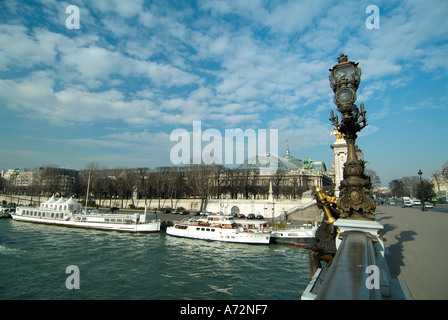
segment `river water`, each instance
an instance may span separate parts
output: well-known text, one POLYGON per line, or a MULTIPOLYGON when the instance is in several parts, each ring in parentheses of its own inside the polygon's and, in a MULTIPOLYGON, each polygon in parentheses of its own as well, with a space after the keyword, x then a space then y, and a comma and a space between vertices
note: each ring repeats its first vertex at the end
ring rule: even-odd
POLYGON ((60 227, 13 221, 12 219, 0 219, 0 299, 119 299, 182 300, 186 299, 199 300, 298 300, 310 280, 308 250, 289 245, 257 245, 237 244, 178 238, 167 236, 164 231, 153 234, 132 234, 60 227), (79 288, 68 289, 66 283, 72 284, 79 283, 79 288), (76 266, 79 272, 65 270, 69 266, 76 266))

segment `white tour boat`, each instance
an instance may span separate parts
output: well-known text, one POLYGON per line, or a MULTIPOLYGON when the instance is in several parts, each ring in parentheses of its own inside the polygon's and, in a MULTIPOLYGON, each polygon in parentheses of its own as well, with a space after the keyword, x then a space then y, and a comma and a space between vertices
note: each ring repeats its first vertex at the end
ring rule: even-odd
POLYGON ((302 227, 275 229, 272 230, 271 239, 271 243, 284 244, 310 245, 315 244, 315 234, 318 227, 316 223, 315 225, 302 226, 302 227))
POLYGON ((21 221, 57 225, 72 227, 131 232, 140 232, 144 233, 160 231, 160 221, 154 213, 146 213, 122 214, 87 213, 82 211, 82 206, 72 198, 66 201, 62 197, 56 201, 53 195, 48 201, 41 203, 39 207, 23 206, 18 206, 15 213, 12 214, 12 218, 17 221, 21 221))
POLYGON ((195 217, 178 222, 173 226, 167 227, 166 234, 173 236, 215 241, 256 244, 269 244, 271 232, 262 230, 249 230, 240 226, 238 226, 232 216, 216 215, 209 215, 207 216, 195 217))

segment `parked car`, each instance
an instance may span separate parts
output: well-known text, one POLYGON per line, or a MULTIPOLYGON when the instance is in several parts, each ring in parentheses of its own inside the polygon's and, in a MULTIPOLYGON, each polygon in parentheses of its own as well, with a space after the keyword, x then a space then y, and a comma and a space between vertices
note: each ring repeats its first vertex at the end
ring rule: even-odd
POLYGON ((256 217, 256 219, 264 219, 264 217, 260 214, 259 213, 256 217))
POLYGON ((120 209, 117 207, 112 207, 108 210, 113 213, 114 212, 120 209))
POLYGON ((251 213, 247 215, 247 219, 255 219, 255 214, 253 213, 251 213))
POLYGON ((419 200, 413 200, 413 205, 416 206, 421 206, 421 201, 419 200))
POLYGON ((408 207, 412 207, 412 203, 410 201, 406 200, 405 200, 402 205, 403 208, 408 207))
POLYGON ((430 209, 434 208, 433 207, 433 205, 431 203, 427 202, 425 202, 425 208, 430 209))
POLYGON ((243 214, 238 214, 237 213, 236 218, 245 218, 245 215, 243 214))

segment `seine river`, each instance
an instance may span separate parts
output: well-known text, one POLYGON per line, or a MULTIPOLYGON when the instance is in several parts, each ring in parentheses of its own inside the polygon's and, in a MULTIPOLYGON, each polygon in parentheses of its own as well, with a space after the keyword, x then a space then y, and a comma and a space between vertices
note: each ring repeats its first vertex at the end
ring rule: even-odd
POLYGON ((257 245, 235 244, 169 237, 163 232, 143 235, 68 228, 19 222, 8 219, 0 219, 0 299, 67 299, 182 300, 299 300, 310 279, 308 256, 308 250, 288 245, 257 245), (66 282, 73 285, 77 281, 79 288, 68 289, 66 282), (79 272, 67 270, 68 266, 75 266, 79 272))

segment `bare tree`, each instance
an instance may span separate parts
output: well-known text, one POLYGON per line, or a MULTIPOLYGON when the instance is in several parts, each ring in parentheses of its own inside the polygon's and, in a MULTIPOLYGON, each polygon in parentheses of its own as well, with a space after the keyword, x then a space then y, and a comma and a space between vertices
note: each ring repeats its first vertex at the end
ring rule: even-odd
POLYGON ((136 179, 135 186, 137 188, 138 196, 145 199, 145 207, 147 204, 147 200, 149 196, 150 198, 150 193, 151 189, 150 184, 151 181, 150 176, 151 169, 149 168, 143 167, 141 168, 137 168, 135 171, 136 175, 136 179))
POLYGON ((201 199, 201 205, 200 209, 201 211, 206 207, 206 202, 210 195, 210 191, 213 185, 214 179, 214 175, 212 174, 214 171, 214 165, 209 165, 201 164, 197 165, 191 164, 186 169, 186 174, 185 178, 188 188, 192 191, 190 192, 201 199))
POLYGON ((375 171, 370 169, 365 169, 365 175, 368 177, 370 177, 370 180, 373 188, 377 188, 381 186, 381 180, 375 171))

